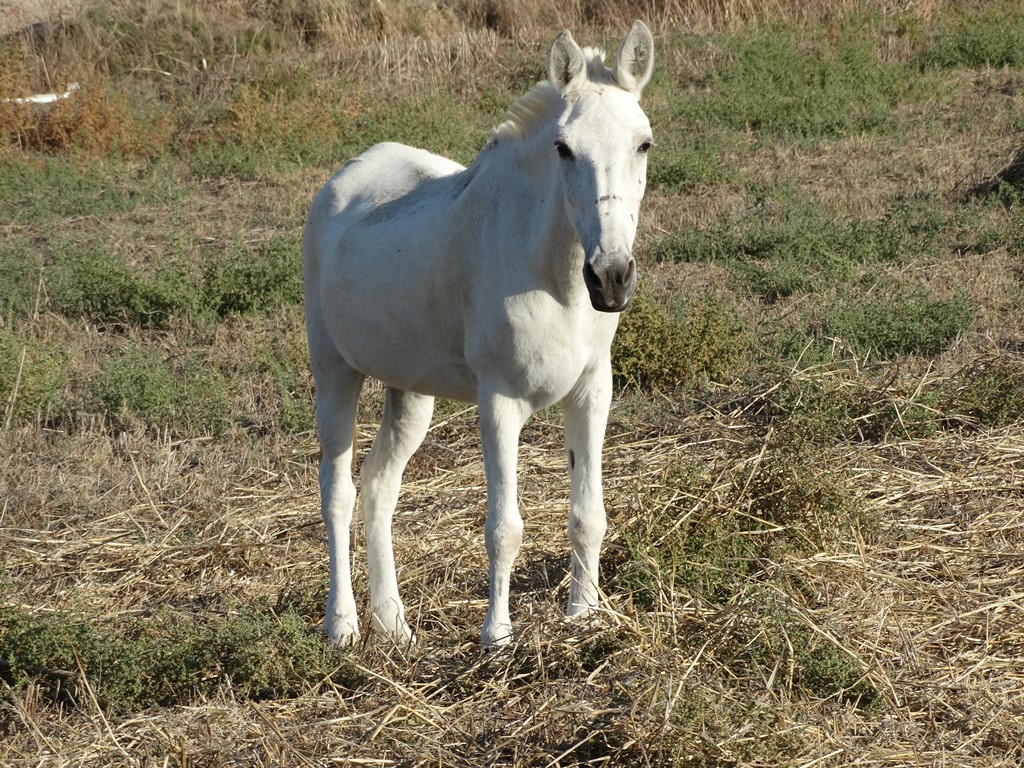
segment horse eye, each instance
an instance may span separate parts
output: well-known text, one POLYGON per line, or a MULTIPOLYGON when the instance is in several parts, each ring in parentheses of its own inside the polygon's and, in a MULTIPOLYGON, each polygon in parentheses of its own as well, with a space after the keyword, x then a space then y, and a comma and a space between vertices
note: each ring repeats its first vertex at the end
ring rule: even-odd
POLYGON ((572 151, 564 141, 557 140, 554 145, 559 156, 563 160, 571 160, 575 158, 572 151))
POLYGON ((653 142, 650 140, 646 140, 640 144, 637 151, 642 154, 646 154, 653 146, 653 142))

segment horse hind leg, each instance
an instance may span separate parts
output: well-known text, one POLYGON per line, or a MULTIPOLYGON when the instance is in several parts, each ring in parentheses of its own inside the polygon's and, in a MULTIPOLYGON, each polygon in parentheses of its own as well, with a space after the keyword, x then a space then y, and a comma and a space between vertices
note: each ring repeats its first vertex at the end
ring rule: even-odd
POLYGON ((354 449, 353 443, 356 411, 364 376, 348 366, 333 350, 319 349, 311 343, 311 356, 317 385, 316 414, 322 453, 319 470, 322 515, 327 529, 329 556, 330 585, 323 630, 333 644, 344 645, 352 644, 359 637, 357 611, 352 590, 350 544, 350 531, 356 494, 352 476, 354 449))
POLYGON ((426 435, 433 411, 433 398, 388 387, 381 426, 361 470, 362 504, 364 518, 373 623, 375 628, 400 643, 414 642, 413 634, 405 619, 403 605, 399 595, 392 539, 392 519, 397 503, 402 476, 407 463, 426 435))

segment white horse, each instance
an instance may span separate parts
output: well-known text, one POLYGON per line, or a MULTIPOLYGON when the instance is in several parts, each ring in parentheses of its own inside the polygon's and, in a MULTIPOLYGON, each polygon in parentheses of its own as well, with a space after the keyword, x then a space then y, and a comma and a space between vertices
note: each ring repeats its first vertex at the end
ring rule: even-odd
POLYGON ((606 527, 601 480, 601 451, 612 389, 610 348, 619 317, 636 287, 636 267, 632 252, 652 137, 649 123, 638 102, 653 67, 653 38, 648 28, 637 20, 625 38, 612 69, 605 68, 603 51, 580 48, 567 30, 550 47, 546 78, 517 101, 469 168, 428 152, 392 143, 378 144, 345 165, 315 198, 304 233, 305 307, 322 458, 319 470, 322 510, 329 537, 330 585, 324 630, 335 644, 353 643, 359 632, 350 571, 350 526, 356 493, 351 474, 357 400, 366 375, 387 385, 382 423, 363 466, 361 476, 372 624, 398 642, 413 642, 398 589, 390 527, 404 467, 427 433, 436 396, 478 404, 488 495, 485 535, 490 567, 490 600, 480 639, 485 646, 505 645, 513 635, 508 603, 511 567, 521 545, 523 523, 517 507, 517 444, 522 427, 534 412, 562 400, 571 488, 568 532, 572 550, 567 615, 588 614, 598 603, 599 551, 606 527))

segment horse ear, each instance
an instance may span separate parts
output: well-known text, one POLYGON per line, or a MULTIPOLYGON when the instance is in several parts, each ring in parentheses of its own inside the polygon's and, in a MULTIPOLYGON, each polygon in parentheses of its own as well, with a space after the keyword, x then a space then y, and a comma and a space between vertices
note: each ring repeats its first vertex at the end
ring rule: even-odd
POLYGON ((565 93, 581 85, 586 76, 586 69, 584 56, 582 51, 568 30, 564 30, 557 37, 551 47, 548 58, 547 73, 549 82, 561 92, 565 93))
POLYGON ((653 69, 653 55, 654 43, 651 31, 642 21, 636 20, 623 42, 618 54, 615 66, 615 79, 622 88, 639 96, 651 77, 653 69))

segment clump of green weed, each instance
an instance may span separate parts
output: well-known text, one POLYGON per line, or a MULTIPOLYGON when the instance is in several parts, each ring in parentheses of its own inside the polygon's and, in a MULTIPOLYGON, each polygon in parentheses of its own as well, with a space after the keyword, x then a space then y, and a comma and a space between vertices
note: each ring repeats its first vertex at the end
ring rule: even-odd
POLYGON ((40 254, 26 243, 20 243, 13 238, 6 249, 0 250, 0 318, 9 318, 15 315, 26 316, 34 313, 40 306, 43 300, 41 277, 43 268, 40 254))
POLYGON ((9 329, 0 328, 0 426, 12 420, 18 421, 43 416, 60 403, 62 392, 68 378, 68 361, 64 353, 42 344, 9 329))
MULTIPOLYGON (((175 182, 173 170, 163 161, 158 160, 141 165, 131 165, 108 157, 102 160, 76 157, 33 154, 20 154, 6 159, 0 177, 0 219, 21 224, 53 224, 66 218, 95 217, 100 220, 110 215, 153 205, 168 205, 178 200, 183 193, 181 186, 175 182)), ((73 247, 82 251, 81 243, 75 242, 73 247)), ((60 243, 61 237, 57 236, 49 239, 60 243)), ((54 226, 55 234, 64 228, 54 226)))
POLYGON ((748 410, 778 433, 787 435, 791 440, 805 441, 823 447, 850 440, 883 440, 891 435, 914 438, 921 438, 933 436, 941 426, 940 393, 933 387, 921 387, 915 383, 909 392, 888 379, 878 384, 824 360, 817 369, 785 373, 775 381, 762 386, 767 387, 759 398, 760 408, 748 410))
POLYGON ((988 428, 1000 428, 1019 422, 1024 414, 1024 362, 1004 356, 979 359, 945 383, 943 389, 944 410, 948 416, 955 418, 965 417, 971 425, 988 428))
POLYGON ((283 306, 301 304, 303 297, 303 280, 301 252, 297 243, 292 238, 276 237, 249 249, 238 243, 226 258, 210 260, 206 268, 204 282, 205 302, 219 317, 273 309, 283 306))
MULTIPOLYGON (((672 192, 686 191, 698 184, 722 183, 729 176, 721 161, 720 157, 724 140, 704 134, 678 133, 664 138, 656 151, 651 154, 647 177, 648 183, 672 192)), ((659 136, 662 132, 671 134, 673 129, 671 124, 659 129, 659 136)))
POLYGON ((894 398, 876 404, 871 411, 862 415, 856 425, 857 434, 864 439, 884 440, 891 435, 912 439, 923 439, 934 437, 943 424, 944 418, 940 408, 940 393, 933 389, 926 389, 903 397, 898 400, 894 398))
MULTIPOLYGON (((669 600, 678 603, 682 595, 700 609, 731 617, 730 625, 712 640, 716 661, 728 667, 733 680, 764 679, 780 671, 791 676, 793 689, 812 699, 826 698, 873 713, 884 705, 881 695, 865 676, 863 668, 830 637, 809 630, 807 616, 798 615, 779 599, 793 588, 785 582, 787 556, 832 549, 855 526, 860 532, 872 532, 863 510, 847 488, 847 479, 830 453, 791 434, 768 432, 766 449, 756 461, 739 464, 733 479, 734 494, 720 503, 692 507, 692 498, 714 498, 701 490, 721 476, 696 466, 667 473, 659 485, 678 488, 678 496, 687 499, 685 510, 672 503, 650 505, 651 513, 620 529, 621 561, 609 560, 608 588, 626 593, 637 610, 660 612, 669 600)), ((696 636, 688 636, 685 625, 680 627, 680 642, 703 650, 710 639, 702 623, 696 636)))
POLYGON ((257 147, 230 142, 219 141, 199 143, 189 147, 186 154, 186 160, 190 171, 195 178, 201 180, 227 178, 233 178, 243 181, 252 181, 258 179, 272 169, 271 159, 257 147))
POLYGON ((973 322, 976 310, 974 302, 962 291, 957 291, 951 298, 937 298, 924 288, 895 286, 880 293, 841 298, 826 309, 822 325, 825 335, 838 338, 847 344, 859 355, 874 354, 884 358, 910 354, 935 354, 941 351, 973 322))
POLYGON ((770 544, 782 550, 811 552, 832 546, 853 523, 860 521, 861 511, 846 487, 844 474, 834 468, 834 461, 829 452, 803 440, 797 435, 782 432, 773 438, 770 451, 758 462, 744 482, 741 501, 756 524, 773 529, 769 537, 770 544))
POLYGON ((760 413, 774 429, 784 431, 793 437, 823 445, 829 445, 846 434, 858 410, 860 394, 847 378, 839 375, 830 375, 828 370, 823 369, 819 375, 787 375, 771 387, 765 395, 760 413))
POLYGON ((899 261, 937 252, 945 222, 938 201, 917 198, 896 200, 883 218, 876 220, 846 220, 831 213, 815 200, 794 196, 782 189, 775 196, 757 195, 744 213, 716 220, 703 228, 670 233, 657 246, 658 258, 680 262, 709 262, 727 265, 740 281, 770 303, 792 295, 815 292, 851 281, 864 266, 899 261))
POLYGON ((826 215, 821 207, 808 201, 799 201, 780 207, 762 200, 742 215, 713 222, 705 228, 672 233, 659 244, 658 253, 661 258, 684 262, 708 262, 726 264, 742 283, 770 302, 798 293, 807 293, 849 277, 860 252, 850 240, 855 236, 833 217, 826 215))
MULTIPOLYGON (((766 435, 770 447, 756 462, 733 478, 734 495, 717 505, 691 510, 683 523, 675 517, 683 512, 674 505, 663 506, 658 514, 644 519, 639 526, 622 532, 627 558, 616 568, 612 583, 629 593, 635 603, 644 609, 655 606, 663 596, 683 590, 710 605, 722 606, 748 585, 773 578, 771 564, 792 552, 809 553, 833 546, 850 526, 862 524, 863 511, 848 492, 843 475, 828 452, 787 432, 766 435)), ((693 499, 708 479, 699 467, 670 472, 661 484, 679 488, 681 497, 693 499)))
POLYGON ((486 110, 477 110, 449 88, 436 88, 428 94, 415 97, 373 101, 367 104, 355 122, 364 147, 383 138, 425 148, 465 163, 471 162, 484 144, 498 116, 486 110), (459 130, 453 130, 453 125, 459 125, 459 130))
POLYGON ((1024 48, 1020 45, 1024 36, 1024 14, 1019 7, 996 3, 994 6, 968 10, 952 22, 947 22, 932 44, 918 56, 918 62, 923 66, 936 66, 946 68, 1024 67, 1024 48))
POLYGON ((704 378, 718 379, 729 375, 745 353, 745 329, 738 317, 717 297, 710 297, 690 304, 680 310, 684 317, 680 322, 666 309, 647 298, 636 298, 621 321, 612 349, 613 372, 620 386, 631 385, 647 390, 670 389, 704 378))
POLYGON ((101 250, 82 251, 64 246, 54 252, 51 265, 43 270, 50 308, 67 315, 87 317, 97 322, 111 322, 147 328, 166 328, 174 318, 202 323, 213 317, 260 312, 301 303, 303 294, 301 257, 298 245, 290 238, 278 237, 251 248, 237 244, 226 257, 213 256, 203 265, 194 265, 184 260, 169 260, 154 269, 128 265, 120 255, 101 250))
POLYGON ((167 263, 153 273, 127 265, 121 257, 105 251, 84 251, 62 249, 54 254, 53 263, 45 272, 51 309, 70 316, 85 316, 97 322, 125 323, 142 327, 164 327, 175 317, 192 317, 201 311, 201 298, 194 277, 178 263, 167 263))
POLYGON ((796 615, 792 608, 777 601, 767 602, 761 615, 761 631, 751 647, 751 655, 767 667, 781 660, 792 672, 794 685, 821 699, 830 699, 842 704, 850 704, 870 716, 879 714, 885 708, 885 699, 881 692, 869 679, 861 663, 841 646, 833 632, 817 630, 808 624, 807 618, 796 615))
POLYGON ((198 358, 185 357, 174 365, 164 360, 155 350, 135 345, 121 354, 110 357, 103 362, 101 374, 91 385, 96 398, 107 413, 116 418, 135 418, 147 424, 170 429, 179 434, 221 434, 231 422, 226 382, 218 373, 198 358))
POLYGON ((290 434, 308 432, 315 428, 315 417, 313 407, 313 395, 309 373, 308 350, 304 341, 296 335, 290 335, 284 339, 282 343, 276 344, 262 356, 262 363, 268 370, 276 385, 281 430, 290 434))
POLYGON ((814 47, 800 45, 793 29, 772 24, 745 35, 737 35, 718 41, 727 55, 706 75, 706 93, 689 97, 679 106, 680 117, 686 124, 727 127, 736 131, 765 132, 798 139, 830 139, 859 133, 885 131, 893 128, 892 106, 908 86, 899 64, 878 61, 870 42, 863 36, 848 35, 835 43, 823 42, 814 47))
POLYGON ((309 630, 300 616, 292 612, 241 611, 230 616, 203 619, 166 610, 119 625, 94 616, 72 613, 26 614, 13 607, 0 610, 0 675, 14 690, 34 679, 50 701, 74 708, 91 709, 91 696, 106 710, 120 714, 148 707, 187 703, 195 696, 208 696, 228 684, 244 697, 257 700, 289 698, 330 679, 343 687, 355 688, 363 684, 360 674, 326 646, 319 632, 309 630))
POLYGON ((690 370, 685 356, 686 350, 681 338, 680 330, 669 312, 654 302, 643 298, 636 298, 620 322, 612 349, 613 372, 620 384, 630 384, 646 389, 671 388, 679 385, 689 378, 690 370))

